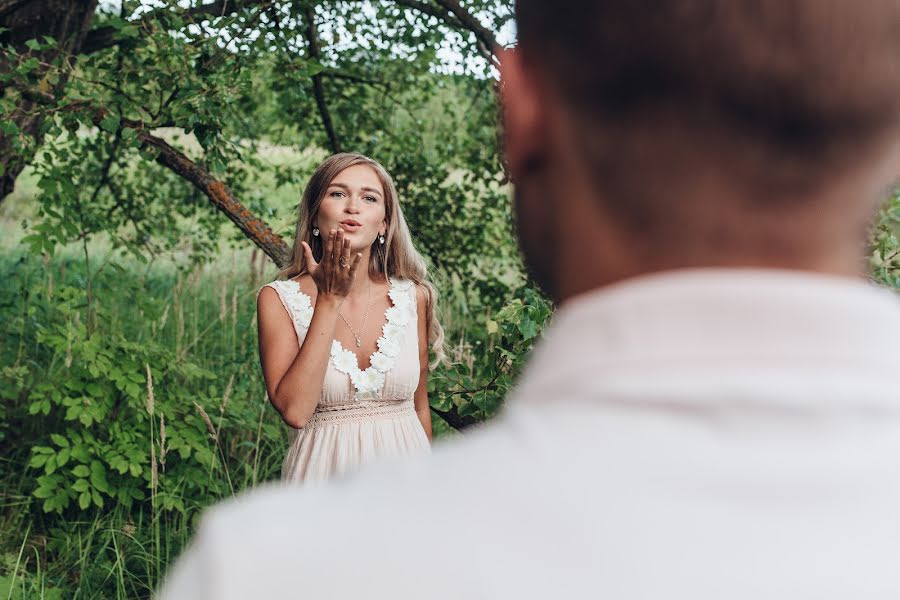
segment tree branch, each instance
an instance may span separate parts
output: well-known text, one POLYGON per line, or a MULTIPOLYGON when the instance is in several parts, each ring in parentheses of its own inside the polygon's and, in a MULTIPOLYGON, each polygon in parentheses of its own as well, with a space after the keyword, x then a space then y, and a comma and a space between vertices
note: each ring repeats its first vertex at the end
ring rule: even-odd
POLYGON ((481 422, 471 415, 459 416, 457 407, 453 406, 449 411, 443 411, 432 406, 430 409, 443 419, 449 426, 458 431, 462 431, 481 422))
POLYGON ((396 4, 412 8, 417 11, 437 18, 455 28, 462 28, 465 26, 455 18, 454 15, 445 9, 432 5, 426 1, 416 0, 393 0, 396 4))
POLYGON ((451 27, 471 32, 475 34, 479 51, 489 62, 496 65, 497 61, 492 49, 498 45, 492 33, 481 25, 479 21, 469 13, 455 0, 436 0, 440 6, 435 6, 429 3, 418 0, 393 0, 397 4, 411 8, 428 15, 437 17, 451 27))
POLYGON ((436 0, 436 2, 452 14, 469 30, 474 33, 480 44, 480 48, 483 54, 487 54, 488 61, 496 62, 496 58, 494 55, 494 49, 499 46, 492 32, 481 25, 477 18, 467 11, 459 4, 458 0, 436 0))
MULTIPOLYGON (((144 147, 157 151, 156 161, 190 182, 210 199, 214 205, 226 215, 242 232, 271 258, 279 268, 286 266, 291 260, 291 250, 281 237, 276 234, 268 224, 251 214, 249 210, 237 200, 229 188, 206 170, 163 140, 152 135, 145 128, 144 123, 128 119, 120 119, 120 125, 136 130, 138 138, 144 147)), ((101 122, 110 114, 107 109, 90 107, 82 100, 66 106, 66 110, 84 109, 89 111, 93 123, 99 127, 101 122)), ((37 103, 52 106, 57 105, 57 99, 50 94, 38 90, 21 90, 22 94, 37 103)))
MULTIPOLYGON (((213 2, 199 5, 177 12, 178 16, 191 21, 202 20, 224 16, 246 8, 267 3, 263 0, 217 0, 213 2)), ((118 29, 111 26, 105 26, 89 31, 81 49, 82 53, 93 53, 113 46, 118 43, 117 35, 118 29)), ((147 26, 152 22, 173 12, 169 7, 154 9, 132 22, 139 27, 147 26)))
POLYGON ((26 4, 29 0, 0 0, 0 17, 19 9, 26 4))
MULTIPOLYGON (((329 145, 333 153, 339 153, 341 148, 339 139, 335 131, 325 97, 322 74, 318 73, 312 76, 314 94, 320 115, 329 141, 329 145)), ((314 18, 314 9, 308 5, 303 8, 306 22, 306 35, 309 47, 309 56, 321 64, 321 57, 318 45, 317 34, 314 18)))
MULTIPOLYGON (((281 237, 276 234, 267 223, 251 214, 249 210, 236 199, 228 187, 203 168, 163 140, 141 129, 140 124, 122 120, 123 125, 138 128, 138 137, 144 146, 158 151, 156 161, 190 182, 208 197, 216 207, 220 210, 249 238, 271 258, 279 268, 286 266, 291 260, 291 250, 281 237)), ((98 114, 94 122, 99 123, 103 117, 98 114)))

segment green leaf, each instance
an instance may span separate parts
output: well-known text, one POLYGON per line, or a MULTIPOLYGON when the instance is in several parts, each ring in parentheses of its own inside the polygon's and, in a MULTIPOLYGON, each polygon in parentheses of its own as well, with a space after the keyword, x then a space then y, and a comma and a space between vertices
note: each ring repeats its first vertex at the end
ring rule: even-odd
POLYGON ((82 464, 75 467, 72 472, 75 476, 85 478, 83 477, 87 477, 92 473, 86 465, 82 464))
POLYGON ((88 491, 83 491, 79 496, 79 507, 82 509, 87 509, 91 502, 91 495, 88 491))
POLYGON ((41 486, 33 491, 33 496, 39 499, 43 499, 50 498, 54 492, 53 488, 49 487, 41 486))
POLYGON ((91 466, 91 483, 95 489, 108 493, 109 491, 109 485, 106 478, 106 473, 105 469, 99 461, 92 461, 91 466))
POLYGON ((36 68, 40 65, 40 60, 34 57, 30 57, 15 69, 19 74, 24 75, 30 72, 36 68))
POLYGON ((29 49, 34 50, 36 51, 41 49, 42 45, 35 39, 30 39, 25 42, 25 44, 29 49))
POLYGON ((466 402, 459 408, 458 412, 459 416, 468 416, 474 414, 478 411, 478 408, 474 402, 466 402))
POLYGON ((99 127, 111 133, 115 133, 118 130, 120 121, 119 116, 114 113, 108 113, 106 117, 99 123, 99 127))
POLYGON ((58 446, 62 448, 66 448, 69 447, 69 443, 67 439, 59 434, 53 433, 50 437, 53 442, 58 446))
POLYGON ((122 131, 122 139, 125 144, 129 146, 133 146, 139 143, 139 141, 137 138, 137 131, 131 128, 125 127, 122 131))
POLYGON ((87 462, 90 458, 90 453, 87 446, 83 444, 79 444, 75 446, 71 450, 72 457, 77 459, 83 462, 87 462))
POLYGON ((537 324, 533 321, 527 317, 518 323, 517 327, 519 331, 523 336, 525 340, 528 340, 535 337, 537 334, 537 324))
POLYGON ((43 466, 46 462, 49 457, 44 454, 33 454, 29 462, 29 466, 33 468, 39 468, 43 466))

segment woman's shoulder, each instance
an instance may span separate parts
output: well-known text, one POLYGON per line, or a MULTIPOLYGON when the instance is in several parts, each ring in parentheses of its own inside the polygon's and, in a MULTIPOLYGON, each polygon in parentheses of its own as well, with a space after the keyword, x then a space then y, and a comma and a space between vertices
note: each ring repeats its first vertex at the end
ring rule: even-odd
POLYGON ((267 293, 264 295, 277 295, 284 299, 297 299, 314 301, 316 295, 317 289, 310 275, 305 274, 294 278, 274 280, 262 286, 258 293, 258 297, 264 297, 263 292, 268 288, 272 289, 272 293, 267 293))

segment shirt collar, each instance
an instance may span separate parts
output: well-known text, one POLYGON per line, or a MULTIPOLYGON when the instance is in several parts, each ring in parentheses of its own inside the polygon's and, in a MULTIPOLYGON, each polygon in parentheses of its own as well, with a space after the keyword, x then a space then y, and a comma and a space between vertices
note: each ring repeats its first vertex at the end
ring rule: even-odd
POLYGON ((900 300, 894 292, 865 280, 796 271, 752 269, 691 269, 644 276, 569 298, 553 315, 526 366, 516 391, 522 399, 584 394, 642 382, 649 389, 673 378, 694 383, 685 387, 686 391, 723 382, 748 381, 757 373, 766 373, 771 382, 783 377, 782 386, 798 385, 798 378, 822 380, 822 373, 833 373, 832 387, 850 381, 882 383, 886 377, 895 381, 900 389, 900 300))

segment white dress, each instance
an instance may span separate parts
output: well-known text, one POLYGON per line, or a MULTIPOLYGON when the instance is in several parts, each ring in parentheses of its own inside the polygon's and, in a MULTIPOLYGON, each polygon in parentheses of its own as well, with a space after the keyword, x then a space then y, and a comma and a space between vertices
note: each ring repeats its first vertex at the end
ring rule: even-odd
MULTIPOLYGON (((411 281, 390 277, 389 297, 391 304, 385 312, 386 320, 367 369, 360 371, 356 354, 343 348, 338 340, 333 341, 319 402, 308 424, 299 430, 291 428, 290 445, 282 467, 282 481, 323 480, 349 471, 380 457, 431 451, 428 439, 414 409, 413 396, 418 385, 420 368, 418 342, 416 288, 411 281)), ((312 301, 295 280, 278 280, 265 285, 274 289, 292 319, 299 346, 303 344, 313 313, 312 301)))

